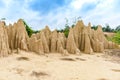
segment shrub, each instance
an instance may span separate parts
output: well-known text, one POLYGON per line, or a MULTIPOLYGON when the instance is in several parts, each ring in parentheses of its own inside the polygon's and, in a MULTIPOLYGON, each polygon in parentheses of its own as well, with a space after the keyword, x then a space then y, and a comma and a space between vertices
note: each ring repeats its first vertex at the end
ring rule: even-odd
POLYGON ((31 36, 33 33, 34 31, 30 28, 32 27, 29 27, 27 23, 23 20, 24 26, 25 24, 26 30, 27 32, 29 37, 31 37, 31 36))
POLYGON ((118 44, 120 44, 120 31, 118 31, 112 39, 112 41, 118 44))

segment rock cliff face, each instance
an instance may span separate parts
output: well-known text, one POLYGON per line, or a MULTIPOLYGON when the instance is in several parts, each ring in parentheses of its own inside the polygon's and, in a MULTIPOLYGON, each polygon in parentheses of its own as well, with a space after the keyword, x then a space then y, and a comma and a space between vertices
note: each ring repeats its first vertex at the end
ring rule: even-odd
POLYGON ((16 24, 15 22, 12 26, 11 23, 7 28, 4 22, 0 22, 0 33, 1 31, 0 38, 0 56, 7 56, 12 50, 17 49, 17 50, 19 49, 27 51, 32 51, 37 53, 38 54, 43 54, 52 52, 52 53, 56 52, 60 53, 64 55, 73 54, 80 54, 80 52, 83 52, 89 54, 93 52, 103 52, 105 48, 106 49, 111 49, 116 48, 117 45, 114 43, 107 40, 104 35, 102 31, 102 29, 100 25, 99 25, 97 30, 95 30, 91 29, 91 25, 89 22, 88 26, 85 26, 82 20, 77 23, 73 28, 70 28, 68 37, 66 38, 64 34, 65 33, 57 32, 56 30, 52 31, 51 32, 48 26, 47 26, 42 30, 39 33, 35 34, 34 34, 30 37, 29 38, 25 28, 26 27, 23 22, 21 18, 16 24))
POLYGON ((7 32, 5 28, 5 23, 4 22, 0 22, 0 56, 7 56, 10 52, 8 40, 8 36, 7 32))
POLYGON ((27 42, 29 37, 28 36, 26 31, 25 26, 21 18, 20 20, 17 21, 19 22, 12 24, 14 25, 9 25, 7 28, 8 37, 9 45, 10 49, 13 50, 18 48, 24 50, 28 51, 26 50, 28 50, 27 42))
POLYGON ((76 51, 80 49, 77 48, 77 44, 76 46, 74 36, 73 32, 73 28, 70 28, 69 34, 67 39, 66 48, 69 53, 76 54, 76 51))

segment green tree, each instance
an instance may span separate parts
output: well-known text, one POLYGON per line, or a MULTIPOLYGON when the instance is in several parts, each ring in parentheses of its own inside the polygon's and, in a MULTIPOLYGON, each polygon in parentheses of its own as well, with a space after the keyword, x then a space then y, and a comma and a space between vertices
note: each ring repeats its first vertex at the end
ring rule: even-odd
POLYGON ((59 32, 63 32, 66 37, 68 37, 70 27, 69 27, 68 23, 68 19, 66 18, 65 17, 66 23, 65 24, 65 28, 64 29, 56 30, 59 32))
POLYGON ((98 26, 93 25, 91 28, 95 30, 97 30, 98 26))
POLYGON ((111 32, 111 28, 110 28, 109 24, 106 24, 106 27, 105 32, 111 32))
POLYGON ((24 24, 29 37, 32 37, 30 36, 34 33, 34 29, 33 31, 32 28, 28 26, 28 25, 23 19, 23 22, 24 24))
POLYGON ((70 27, 69 27, 68 23, 68 19, 66 17, 66 22, 65 27, 63 31, 66 37, 68 37, 70 27))
POLYGON ((120 25, 118 25, 115 30, 115 32, 116 32, 120 31, 120 25))
POLYGON ((64 33, 67 38, 68 36, 70 27, 68 26, 66 26, 64 30, 64 33))

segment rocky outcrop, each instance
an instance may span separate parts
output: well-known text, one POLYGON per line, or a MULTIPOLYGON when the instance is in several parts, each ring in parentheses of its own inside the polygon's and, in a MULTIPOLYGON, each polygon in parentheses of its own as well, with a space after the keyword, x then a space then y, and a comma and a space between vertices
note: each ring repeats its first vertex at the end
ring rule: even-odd
POLYGON ((57 44, 58 34, 56 30, 52 32, 50 39, 50 51, 53 52, 57 52, 57 44))
POLYGON ((57 52, 61 53, 63 55, 68 55, 68 51, 64 48, 66 48, 66 38, 64 34, 65 33, 58 33, 57 44, 57 52))
POLYGON ((84 42, 83 46, 84 44, 84 52, 89 54, 93 52, 90 41, 90 38, 88 34, 87 28, 84 28, 83 33, 84 38, 83 36, 84 40, 83 38, 84 42))
POLYGON ((5 28, 5 23, 4 22, 0 22, 0 56, 7 56, 10 52, 9 45, 7 32, 5 28))
POLYGON ((42 45, 42 40, 40 39, 36 40, 38 39, 34 36, 33 35, 30 39, 29 37, 28 46, 29 50, 37 53, 38 54, 43 54, 44 52, 43 43, 42 45))
POLYGON ((97 30, 95 30, 91 29, 91 23, 88 24, 88 26, 85 26, 82 20, 77 22, 77 24, 72 28, 70 28, 69 32, 68 37, 65 37, 64 33, 58 32, 56 31, 58 30, 50 31, 50 30, 48 26, 44 27, 46 28, 42 30, 38 33, 36 34, 34 34, 30 37, 28 37, 28 35, 26 31, 26 26, 23 21, 21 18, 16 24, 15 22, 12 26, 11 23, 7 28, 4 22, 0 22, 0 33, 1 31, 0 38, 0 56, 5 56, 9 54, 11 49, 11 51, 15 49, 18 50, 22 50, 35 52, 38 54, 53 53, 61 53, 62 55, 75 54, 79 54, 82 52, 89 54, 93 53, 94 52, 103 52, 105 48, 106 49, 112 49, 117 47, 118 45, 114 43, 107 40, 104 35, 102 29, 103 28, 99 25, 97 30))
POLYGON ((15 49, 20 48, 18 49, 26 50, 27 52, 28 48, 27 45, 28 37, 25 27, 25 26, 22 19, 18 20, 18 21, 16 24, 15 22, 13 26, 11 25, 8 26, 7 29, 9 43, 10 49, 14 50, 15 49))
POLYGON ((73 33, 73 29, 71 27, 69 33, 66 44, 66 48, 69 53, 76 54, 76 50, 79 50, 76 45, 75 42, 73 33))
POLYGON ((44 32, 41 31, 40 34, 40 38, 42 41, 43 48, 45 53, 48 53, 49 51, 49 47, 45 36, 44 32))
POLYGON ((80 21, 78 21, 76 25, 73 27, 73 34, 76 46, 78 47, 76 48, 80 48, 81 44, 81 37, 82 31, 85 25, 84 25, 82 20, 80 21))
POLYGON ((43 30, 39 32, 40 33, 34 34, 32 35, 31 38, 28 39, 29 42, 28 43, 29 50, 34 51, 32 52, 36 52, 40 54, 43 53, 41 54, 46 53, 50 52, 49 51, 49 48, 45 34, 43 30))
POLYGON ((44 32, 47 42, 48 46, 50 46, 50 36, 52 33, 50 30, 48 26, 46 26, 45 29, 41 30, 44 32))
POLYGON ((66 46, 66 38, 64 34, 65 33, 60 33, 59 31, 57 41, 57 52, 61 51, 60 50, 60 48, 61 46, 64 50, 66 46))

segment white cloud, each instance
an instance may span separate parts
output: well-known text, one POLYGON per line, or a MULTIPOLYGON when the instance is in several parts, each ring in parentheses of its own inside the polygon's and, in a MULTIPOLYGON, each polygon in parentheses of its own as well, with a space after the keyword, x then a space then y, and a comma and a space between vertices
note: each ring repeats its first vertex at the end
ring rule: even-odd
POLYGON ((88 20, 92 22, 92 23, 96 25, 97 24, 101 24, 103 27, 106 23, 110 24, 111 27, 114 28, 118 25, 119 25, 118 19, 120 18, 119 13, 116 13, 114 10, 115 7, 113 6, 115 5, 114 0, 106 0, 102 1, 102 0, 101 1, 94 10, 92 10, 88 16, 86 16, 85 20, 88 21, 88 20))
POLYGON ((21 18, 25 19, 28 23, 29 24, 32 26, 35 26, 32 28, 37 29, 39 29, 37 27, 41 19, 38 12, 32 11, 33 10, 29 9, 28 4, 29 4, 28 0, 22 1, 21 2, 18 0, 19 1, 15 0, 17 1, 11 0, 3 0, 4 4, 5 5, 1 8, 0 9, 1 12, 0 15, 1 13, 0 18, 4 18, 2 17, 6 18, 6 20, 7 24, 15 22, 20 18, 21 18))
POLYGON ((91 2, 95 3, 99 0, 72 0, 71 4, 72 8, 73 6, 75 10, 76 8, 77 10, 83 8, 81 7, 85 4, 83 3, 91 3, 91 2))
POLYGON ((46 15, 40 15, 40 12, 31 10, 29 7, 30 1, 33 1, 31 0, 26 0, 22 1, 18 0, 14 1, 15 0, 1 0, 4 2, 5 6, 1 7, 0 10, 0 18, 6 17, 5 18, 7 23, 12 23, 16 21, 20 18, 21 18, 25 19, 28 24, 30 24, 30 26, 37 30, 44 28, 45 25, 48 25, 52 30, 56 28, 60 29, 64 27, 65 23, 65 19, 66 17, 69 21, 69 24, 72 24, 75 18, 81 16, 85 23, 91 22, 91 23, 96 25, 99 24, 103 25, 107 23, 109 23, 112 27, 115 26, 119 25, 120 13, 118 12, 117 14, 114 10, 114 4, 115 6, 114 0, 71 0, 73 1, 69 4, 61 7, 53 11, 51 11, 46 15), (85 4, 86 3, 96 3, 97 5, 96 7, 88 12, 81 12, 81 10, 85 4))

